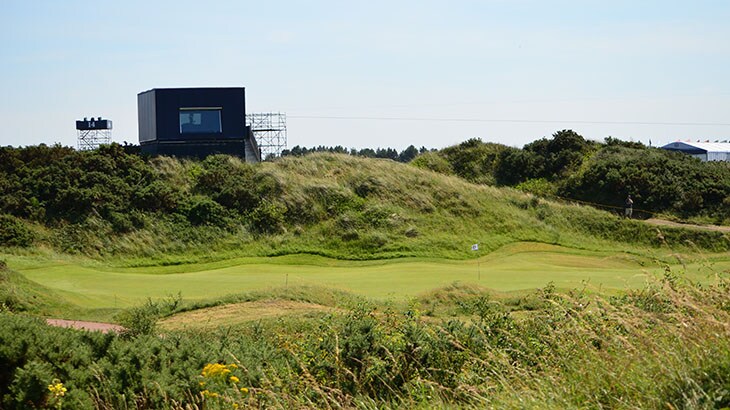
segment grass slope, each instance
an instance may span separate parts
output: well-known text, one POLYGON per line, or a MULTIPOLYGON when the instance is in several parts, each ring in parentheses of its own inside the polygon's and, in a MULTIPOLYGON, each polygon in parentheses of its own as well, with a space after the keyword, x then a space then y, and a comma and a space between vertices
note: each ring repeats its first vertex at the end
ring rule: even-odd
MULTIPOLYGON (((482 250, 489 252, 511 243, 528 241, 554 244, 574 248, 647 254, 666 243, 675 248, 722 252, 730 249, 730 236, 721 232, 696 232, 679 228, 659 228, 590 208, 550 202, 516 190, 471 184, 457 177, 443 175, 387 160, 376 160, 329 154, 318 154, 299 158, 291 157, 251 166, 234 159, 225 159, 227 168, 214 176, 227 181, 224 188, 234 193, 239 190, 266 189, 267 196, 262 204, 252 212, 230 208, 222 214, 238 215, 225 220, 194 224, 182 212, 136 214, 142 225, 125 233, 116 233, 110 223, 92 216, 81 225, 32 226, 38 241, 48 248, 74 252, 117 266, 151 266, 212 262, 241 257, 313 254, 337 259, 364 260, 409 257, 468 259, 476 256, 469 250, 472 243, 479 243, 482 250), (237 170, 253 175, 245 181, 225 177, 237 170), (262 227, 271 226, 271 231, 261 232, 262 227)), ((201 163, 163 158, 151 163, 164 185, 175 186, 184 198, 200 198, 201 174, 212 178, 205 162, 201 163)))

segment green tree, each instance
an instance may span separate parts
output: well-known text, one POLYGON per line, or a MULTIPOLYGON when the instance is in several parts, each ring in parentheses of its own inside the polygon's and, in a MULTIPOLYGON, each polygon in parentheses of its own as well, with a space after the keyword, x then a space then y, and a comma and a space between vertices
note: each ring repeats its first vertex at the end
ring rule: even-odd
POLYGON ((581 164, 586 154, 597 149, 598 144, 587 141, 580 135, 571 130, 563 130, 553 134, 551 139, 542 138, 524 146, 524 151, 529 151, 541 157, 543 165, 540 175, 536 175, 533 177, 544 177, 550 179, 555 179, 562 178, 578 168, 581 164))

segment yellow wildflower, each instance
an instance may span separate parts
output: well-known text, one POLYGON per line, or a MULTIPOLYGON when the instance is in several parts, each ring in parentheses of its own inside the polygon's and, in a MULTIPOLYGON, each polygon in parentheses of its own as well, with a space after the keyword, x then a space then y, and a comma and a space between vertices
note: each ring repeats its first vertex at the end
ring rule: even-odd
POLYGON ((250 389, 245 388, 247 387, 242 387, 241 389, 240 387, 240 390, 243 394, 247 394, 249 390, 250 389))
POLYGON ((230 381, 235 384, 236 383, 238 383, 240 381, 238 377, 234 376, 230 376, 230 381))
POLYGON ((209 377, 213 378, 223 376, 224 376, 232 371, 225 365, 216 363, 211 364, 207 364, 203 369, 201 373, 202 377, 209 377))
POLYGON ((54 379, 52 384, 48 385, 48 388, 50 392, 55 396, 53 397, 63 397, 67 391, 67 389, 58 379, 54 379))

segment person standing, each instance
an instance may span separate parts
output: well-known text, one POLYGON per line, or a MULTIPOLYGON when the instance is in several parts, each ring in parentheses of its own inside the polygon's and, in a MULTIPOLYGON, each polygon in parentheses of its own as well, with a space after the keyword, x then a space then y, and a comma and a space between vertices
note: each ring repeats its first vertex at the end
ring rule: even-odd
POLYGON ((625 201, 625 211, 624 216, 627 218, 632 218, 633 210, 633 200, 630 195, 628 195, 625 201))

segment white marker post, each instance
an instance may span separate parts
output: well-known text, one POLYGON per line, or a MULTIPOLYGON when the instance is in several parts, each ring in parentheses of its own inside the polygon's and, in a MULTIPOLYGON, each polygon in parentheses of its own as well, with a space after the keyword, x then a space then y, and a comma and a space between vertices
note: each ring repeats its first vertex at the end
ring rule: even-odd
MULTIPOLYGON (((478 281, 480 281, 480 262, 477 256, 478 275, 478 281)), ((478 251, 479 249, 479 244, 477 243, 478 244, 473 244, 471 248, 472 251, 478 251)))

